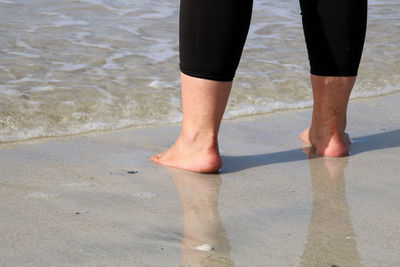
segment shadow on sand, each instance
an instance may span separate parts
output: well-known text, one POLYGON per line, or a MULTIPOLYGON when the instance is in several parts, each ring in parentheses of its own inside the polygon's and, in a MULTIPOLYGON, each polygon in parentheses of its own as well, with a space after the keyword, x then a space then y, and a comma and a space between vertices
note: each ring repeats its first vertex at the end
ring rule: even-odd
MULTIPOLYGON (((297 161, 306 160, 307 156, 303 153, 303 147, 298 149, 290 150, 278 152, 254 155, 234 156, 222 156, 224 166, 221 171, 221 173, 231 173, 250 168, 272 164, 297 161)), ((390 148, 400 147, 400 130, 395 130, 354 138, 350 148, 352 156, 365 152, 390 148)))

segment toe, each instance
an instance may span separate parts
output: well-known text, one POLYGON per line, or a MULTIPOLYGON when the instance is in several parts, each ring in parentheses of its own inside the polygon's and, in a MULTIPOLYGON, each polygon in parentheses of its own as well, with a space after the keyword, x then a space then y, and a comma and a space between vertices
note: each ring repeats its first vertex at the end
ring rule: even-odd
POLYGON ((159 160, 162 154, 158 154, 153 156, 150 158, 153 162, 159 162, 159 160))
POLYGON ((308 128, 304 130, 299 136, 300 138, 303 142, 304 143, 310 145, 311 145, 311 142, 309 136, 310 128, 308 128))

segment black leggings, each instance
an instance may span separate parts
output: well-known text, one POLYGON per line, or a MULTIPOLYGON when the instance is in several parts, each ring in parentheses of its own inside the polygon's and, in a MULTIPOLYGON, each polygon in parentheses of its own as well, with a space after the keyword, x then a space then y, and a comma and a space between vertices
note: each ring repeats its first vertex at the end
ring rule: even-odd
MULTIPOLYGON (((253 0, 181 0, 180 19, 180 68, 182 72, 190 76, 219 81, 229 81, 233 80, 242 52, 249 28, 252 11, 253 0)), ((300 0, 302 15, 303 26, 311 68, 311 74, 323 76, 356 76, 362 53, 365 38, 367 14, 367 0, 300 0)))

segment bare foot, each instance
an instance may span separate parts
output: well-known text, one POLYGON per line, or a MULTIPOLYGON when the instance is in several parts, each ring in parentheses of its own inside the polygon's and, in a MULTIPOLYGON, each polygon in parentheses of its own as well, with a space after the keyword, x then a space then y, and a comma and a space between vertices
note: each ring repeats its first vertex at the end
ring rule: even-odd
POLYGON ((193 138, 189 140, 181 135, 170 149, 163 153, 151 157, 151 160, 156 163, 161 165, 173 167, 199 173, 215 173, 222 167, 222 160, 218 149, 218 145, 216 141, 211 141, 213 142, 198 140, 202 138, 193 138))
POLYGON ((321 156, 332 157, 344 157, 349 155, 349 144, 351 143, 351 139, 347 133, 341 134, 335 131, 336 132, 331 133, 331 131, 319 130, 314 130, 310 127, 302 132, 299 137, 304 143, 312 145, 321 156))

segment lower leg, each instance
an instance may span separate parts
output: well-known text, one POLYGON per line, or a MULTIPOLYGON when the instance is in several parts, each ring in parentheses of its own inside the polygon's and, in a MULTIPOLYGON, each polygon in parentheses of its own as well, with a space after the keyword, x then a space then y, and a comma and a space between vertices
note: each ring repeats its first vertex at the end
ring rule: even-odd
POLYGON ((319 154, 323 156, 336 157, 341 157, 349 155, 349 138, 345 133, 347 107, 351 91, 355 83, 356 77, 330 77, 311 75, 311 80, 313 89, 314 103, 312 122, 311 127, 305 130, 300 136, 303 141, 313 145, 319 154))
POLYGON ((226 107, 232 84, 232 82, 222 82, 196 78, 181 73, 181 84, 183 119, 181 132, 176 142, 170 149, 163 153, 152 157, 152 161, 164 165, 202 173, 214 172, 220 169, 222 165, 222 161, 218 147, 218 134, 222 117, 226 107))

